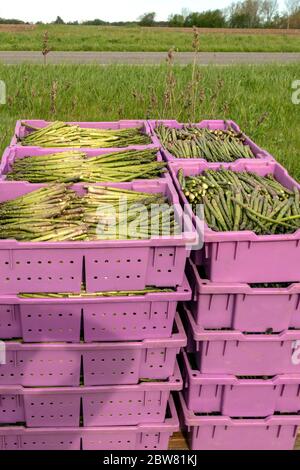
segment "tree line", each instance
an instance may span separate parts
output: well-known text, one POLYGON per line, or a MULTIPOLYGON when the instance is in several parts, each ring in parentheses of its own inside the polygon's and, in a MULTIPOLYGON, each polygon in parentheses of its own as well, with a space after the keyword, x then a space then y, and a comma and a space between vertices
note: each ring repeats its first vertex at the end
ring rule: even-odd
MULTIPOLYGON (((300 0, 285 0, 285 7, 284 11, 279 11, 279 5, 277 0, 243 0, 233 2, 230 6, 222 10, 221 9, 209 10, 201 12, 191 12, 184 10, 179 14, 171 14, 168 21, 169 26, 178 27, 183 27, 222 28, 280 28, 284 29, 293 28, 300 28, 300 0)), ((155 13, 145 14, 143 18, 155 20, 155 13)))
MULTIPOLYGON (((80 22, 76 21, 66 23, 59 15, 52 24, 87 25, 103 26, 107 25, 118 26, 134 26, 138 25, 145 26, 193 27, 206 28, 279 28, 283 29, 296 28, 300 28, 300 0, 285 0, 285 8, 281 12, 279 8, 278 0, 240 0, 234 2, 228 7, 224 9, 207 10, 200 12, 192 12, 185 9, 180 13, 171 14, 167 21, 156 21, 156 12, 148 12, 141 16, 138 21, 126 22, 108 22, 98 19, 80 22)), ((22 21, 13 19, 0 19, 0 24, 22 24, 22 21)), ((43 24, 41 21, 35 24, 43 24)))

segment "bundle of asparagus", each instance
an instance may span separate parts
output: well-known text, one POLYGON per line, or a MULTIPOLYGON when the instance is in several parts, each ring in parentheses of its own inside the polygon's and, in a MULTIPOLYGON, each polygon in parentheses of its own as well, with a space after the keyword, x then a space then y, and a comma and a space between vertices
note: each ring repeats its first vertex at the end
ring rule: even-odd
POLYGON ((229 170, 221 169, 217 171, 208 170, 197 176, 185 178, 181 169, 178 173, 178 177, 185 194, 195 211, 197 204, 204 204, 205 219, 209 227, 216 231, 230 231, 251 230, 258 234, 279 234, 292 233, 300 228, 300 193, 296 186, 292 192, 280 184, 271 174, 263 177, 251 172, 234 172, 229 170))
POLYGON ((85 204, 85 209, 83 217, 83 221, 88 227, 88 239, 137 239, 150 238, 151 236, 174 235, 180 233, 180 229, 176 220, 173 207, 171 207, 167 199, 160 193, 148 193, 109 187, 91 186, 87 186, 87 194, 84 198, 85 204))
POLYGON ((185 126, 180 129, 173 128, 160 124, 156 127, 155 132, 162 142, 164 147, 173 155, 177 158, 203 158, 210 162, 232 162, 240 158, 255 158, 249 146, 245 144, 245 139, 242 133, 237 133, 231 128, 224 130, 212 130, 205 128, 201 128, 194 126, 185 126))
POLYGON ((23 121, 21 125, 32 131, 21 140, 21 144, 25 146, 56 147, 92 148, 127 147, 133 145, 146 145, 151 143, 151 138, 147 135, 143 133, 142 128, 107 129, 83 128, 76 125, 70 125, 60 121, 56 121, 44 128, 37 128, 23 121))
POLYGON ((81 220, 81 210, 79 206, 70 218, 69 211, 75 200, 79 200, 77 194, 63 185, 48 185, 50 186, 29 193, 17 198, 0 204, 0 239, 15 239, 21 241, 55 241, 74 240, 81 236, 86 232, 86 228, 81 220))
POLYGON ((19 241, 60 241, 132 239, 148 238, 161 235, 174 235, 181 232, 175 219, 174 212, 167 199, 160 193, 154 194, 101 186, 86 186, 87 194, 80 196, 64 184, 50 184, 49 186, 32 192, 12 200, 0 204, 0 239, 15 239, 19 241))
POLYGON ((10 171, 7 175, 7 180, 16 181, 27 181, 32 183, 55 182, 92 182, 125 182, 132 181, 136 179, 151 179, 160 177, 165 170, 166 163, 157 161, 157 149, 149 149, 147 150, 132 150, 106 154, 88 158, 84 152, 76 151, 69 151, 58 153, 54 153, 46 155, 30 156, 15 160, 10 171))
POLYGON ((151 293, 167 293, 174 292, 174 289, 164 288, 149 287, 143 290, 131 291, 116 291, 98 292, 90 293, 86 292, 83 287, 81 293, 23 293, 18 295, 19 298, 37 299, 50 298, 61 299, 68 298, 66 299, 79 298, 104 297, 110 297, 121 296, 127 297, 143 295, 151 293))

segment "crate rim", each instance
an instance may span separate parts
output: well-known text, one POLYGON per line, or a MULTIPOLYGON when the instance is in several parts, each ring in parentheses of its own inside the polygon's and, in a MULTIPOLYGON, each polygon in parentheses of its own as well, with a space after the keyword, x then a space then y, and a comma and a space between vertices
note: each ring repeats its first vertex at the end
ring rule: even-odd
POLYGON ((215 282, 205 278, 202 278, 195 263, 190 259, 188 259, 187 264, 190 271, 194 277, 195 281, 195 290, 198 295, 209 294, 235 294, 256 295, 260 294, 271 295, 285 295, 300 294, 300 282, 293 282, 287 287, 278 287, 274 288, 268 287, 252 287, 247 283, 243 283, 215 282))
MULTIPOLYGON (((170 127, 177 127, 181 128, 185 125, 190 125, 198 127, 206 127, 210 128, 210 125, 213 123, 220 126, 224 125, 227 126, 231 126, 236 132, 240 132, 247 140, 251 147, 257 151, 255 161, 258 162, 262 162, 275 160, 275 158, 265 149, 257 145, 246 133, 241 131, 240 126, 236 122, 231 119, 207 119, 200 121, 196 123, 182 123, 175 120, 152 119, 148 121, 151 131, 153 138, 153 140, 156 144, 161 146, 161 151, 165 158, 169 163, 174 162, 184 163, 185 164, 188 160, 184 158, 178 158, 173 155, 170 151, 165 148, 161 142, 160 138, 156 135, 155 130, 157 124, 162 123, 170 127)), ((194 162, 198 162, 209 163, 204 157, 198 157, 191 159, 194 162)), ((241 161, 245 160, 249 161, 253 159, 244 159, 240 158, 235 161, 241 161)))
POLYGON ((0 295, 0 305, 32 305, 47 304, 52 305, 64 303, 73 304, 80 304, 85 305, 89 304, 112 303, 117 303, 121 302, 132 303, 144 301, 151 302, 166 300, 164 301, 172 301, 187 300, 191 299, 192 293, 189 283, 186 276, 184 276, 184 281, 182 285, 177 287, 173 292, 159 292, 128 296, 120 296, 116 295, 111 297, 106 296, 100 297, 90 295, 90 296, 81 298, 77 297, 65 298, 49 298, 45 297, 35 298, 23 298, 16 294, 6 294, 0 295))
MULTIPOLYGON (((177 171, 182 168, 183 170, 197 166, 205 166, 206 168, 200 170, 197 168, 197 174, 199 174, 203 171, 208 170, 215 170, 221 168, 225 169, 229 166, 232 171, 241 165, 245 167, 243 171, 252 171, 256 169, 261 169, 265 167, 278 168, 291 183, 300 190, 300 184, 295 179, 291 177, 286 169, 276 161, 253 162, 239 160, 226 166, 221 163, 215 163, 209 164, 206 162, 187 162, 187 164, 183 166, 176 162, 169 163, 169 170, 173 181, 179 195, 180 200, 186 209, 192 221, 193 220, 198 232, 201 231, 199 227, 199 219, 194 213, 191 206, 183 192, 178 180, 177 171)), ((294 240, 298 242, 300 239, 300 228, 291 234, 265 235, 258 235, 254 232, 249 230, 241 231, 216 232, 209 228, 209 227, 204 220, 204 239, 205 243, 232 242, 247 242, 286 241, 290 241, 294 240)))
POLYGON ((184 304, 183 307, 184 313, 187 317, 190 328, 191 327, 193 338, 196 342, 209 341, 233 341, 240 342, 238 341, 251 342, 270 342, 293 341, 300 341, 300 330, 286 330, 282 332, 270 335, 266 334, 253 333, 249 334, 244 334, 243 332, 236 330, 221 330, 217 331, 211 330, 206 330, 201 327, 197 325, 192 314, 184 304))
MULTIPOLYGON (((153 142, 150 127, 147 120, 143 119, 132 119, 128 120, 124 119, 123 120, 111 121, 61 121, 67 124, 76 125, 85 124, 87 128, 90 124, 102 124, 106 126, 113 124, 113 125, 120 124, 126 126, 132 127, 136 127, 139 125, 143 126, 147 134, 151 139, 152 142, 145 147, 149 148, 155 148, 156 146, 153 142)), ((47 124, 53 123, 55 121, 40 119, 18 119, 16 122, 13 136, 10 143, 10 146, 15 146, 19 144, 18 140, 20 136, 23 127, 21 122, 37 123, 45 123, 45 128, 47 124)), ((46 147, 32 146, 27 146, 25 147, 35 149, 40 148, 44 148, 46 147)), ((134 148, 135 146, 130 146, 119 148, 124 150, 134 148)), ((91 147, 84 147, 76 149, 80 150, 84 150, 91 149, 91 147)), ((137 146, 135 147, 141 148, 146 146, 144 145, 137 146)))
POLYGON ((300 384, 300 374, 283 374, 277 375, 268 379, 256 378, 258 379, 240 379, 236 376, 231 374, 204 374, 195 369, 192 368, 187 354, 183 349, 181 353, 183 358, 184 368, 191 386, 208 385, 230 385, 237 386, 241 385, 254 386, 274 386, 296 384, 294 385, 300 384))
POLYGON ((244 427, 257 426, 261 427, 272 426, 293 425, 296 426, 300 425, 300 415, 273 415, 263 418, 250 418, 236 419, 226 416, 198 416, 192 411, 187 408, 182 392, 178 392, 180 404, 186 426, 194 426, 198 427, 205 426, 238 426, 244 427))
POLYGON ((27 387, 16 385, 0 385, 0 395, 19 395, 24 396, 28 395, 41 396, 52 394, 74 395, 75 394, 83 396, 96 393, 123 392, 143 392, 160 391, 164 392, 171 391, 181 391, 183 384, 180 369, 177 361, 176 360, 174 374, 165 381, 158 382, 154 381, 141 382, 137 384, 107 385, 95 386, 63 387, 27 387))
POLYGON ((3 343, 7 351, 36 351, 34 350, 43 351, 78 351, 79 353, 88 351, 111 350, 117 349, 119 350, 132 349, 139 350, 159 348, 178 348, 186 346, 187 342, 187 338, 181 321, 177 312, 175 318, 175 323, 177 330, 170 338, 156 339, 146 339, 141 341, 117 342, 74 343, 23 343, 12 341, 4 341, 3 343))
MULTIPOLYGON (((149 180, 138 180, 128 183, 113 183, 109 182, 101 183, 94 183, 90 186, 109 187, 126 187, 130 184, 134 190, 138 190, 140 186, 146 186, 158 189, 169 188, 171 195, 170 200, 178 217, 184 222, 184 227, 188 227, 188 231, 184 231, 177 235, 153 237, 148 239, 136 240, 108 240, 60 242, 22 242, 12 239, 0 239, 0 249, 39 249, 43 248, 50 249, 64 248, 77 249, 89 249, 113 247, 117 248, 128 247, 151 247, 174 246, 180 246, 195 243, 198 237, 191 221, 187 214, 184 214, 178 199, 178 195, 171 178, 167 173, 164 178, 149 180)), ((26 191, 22 194, 27 194, 33 191, 48 186, 44 183, 37 183, 0 181, 0 194, 2 189, 8 188, 11 191, 14 187, 26 191)), ((83 183, 70 184, 70 189, 81 190, 87 185, 83 183)), ((12 200, 17 198, 7 199, 12 200)))
MULTIPOLYGON (((10 145, 5 148, 2 157, 0 161, 0 181, 8 182, 6 178, 8 173, 4 170, 7 165, 11 165, 13 158, 15 161, 16 155, 18 152, 26 154, 25 156, 20 158, 28 157, 32 156, 31 153, 41 152, 39 153, 41 154, 33 156, 44 156, 55 153, 61 153, 71 151, 75 151, 80 152, 80 149, 71 147, 59 148, 49 148, 15 145, 10 145)), ((113 147, 111 148, 89 148, 85 149, 83 153, 86 153, 87 157, 100 156, 108 154, 116 153, 124 151, 124 149, 113 147)), ((164 162, 161 151, 157 146, 151 150, 157 150, 156 154, 157 158, 157 162, 163 163, 164 162)), ((134 150, 138 151, 142 151, 142 149, 131 146, 127 148, 126 147, 125 151, 134 150)), ((168 175, 167 171, 161 175, 161 179, 168 175)), ((137 179, 136 181, 149 181, 149 179, 137 179)), ((24 182, 30 184, 27 180, 21 180, 24 182)), ((9 182, 13 182, 10 179, 9 182)), ((95 184, 94 182, 89 184, 95 184)))
POLYGON ((112 433, 121 431, 125 431, 148 432, 146 431, 152 432, 156 431, 161 432, 175 432, 179 430, 179 421, 173 397, 170 395, 167 408, 170 412, 171 416, 166 418, 163 423, 157 423, 143 424, 128 426, 111 426, 70 428, 66 427, 57 428, 53 427, 49 428, 27 428, 24 426, 0 426, 0 436, 8 435, 44 434, 46 433, 55 434, 60 433, 73 434, 84 433, 103 432, 112 433))

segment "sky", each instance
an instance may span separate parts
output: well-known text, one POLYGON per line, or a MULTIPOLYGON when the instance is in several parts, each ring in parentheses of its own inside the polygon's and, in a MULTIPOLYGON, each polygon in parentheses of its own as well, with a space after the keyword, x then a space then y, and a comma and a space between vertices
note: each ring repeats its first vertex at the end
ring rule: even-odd
MULTIPOLYGON (((232 0, 212 0, 208 1, 184 0, 151 0, 151 2, 138 0, 67 0, 52 0, 48 1, 42 0, 1 0, 0 5, 0 17, 7 18, 15 18, 30 22, 34 22, 38 21, 49 22, 53 21, 59 15, 66 21, 82 20, 99 18, 106 21, 118 21, 135 20, 142 14, 148 11, 157 11, 157 20, 166 20, 171 13, 178 13, 184 8, 194 11, 201 11, 209 9, 224 8, 230 4, 232 0)), ((284 0, 280 0, 279 4, 284 5, 284 0)))

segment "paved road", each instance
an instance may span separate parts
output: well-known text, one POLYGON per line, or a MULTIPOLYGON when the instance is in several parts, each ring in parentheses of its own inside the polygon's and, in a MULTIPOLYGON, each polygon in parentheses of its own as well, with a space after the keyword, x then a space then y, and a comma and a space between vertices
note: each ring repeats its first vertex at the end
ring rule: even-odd
MULTIPOLYGON (((48 56, 48 63, 55 64, 92 64, 94 63, 102 65, 112 64, 153 65, 163 63, 166 59, 166 53, 148 52, 51 52, 48 56)), ((242 64, 263 64, 276 62, 284 64, 289 63, 296 62, 300 63, 300 53, 211 53, 200 53, 197 60, 199 64, 205 65, 212 64, 219 65, 242 64)), ((11 65, 25 62, 30 63, 39 64, 43 63, 43 55, 39 52, 22 51, 16 52, 0 52, 0 62, 11 65)), ((194 53, 175 53, 175 62, 184 65, 191 63, 194 59, 194 53)))

